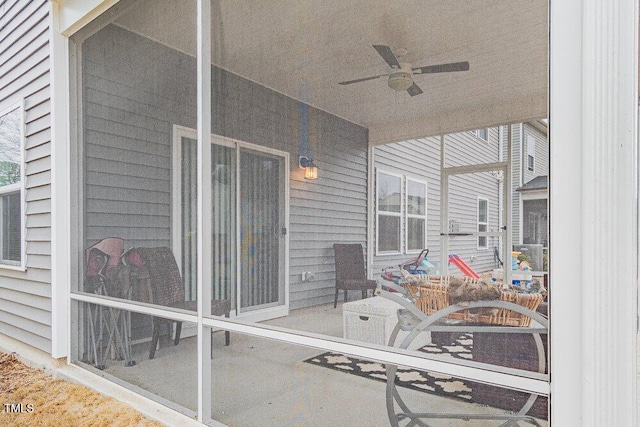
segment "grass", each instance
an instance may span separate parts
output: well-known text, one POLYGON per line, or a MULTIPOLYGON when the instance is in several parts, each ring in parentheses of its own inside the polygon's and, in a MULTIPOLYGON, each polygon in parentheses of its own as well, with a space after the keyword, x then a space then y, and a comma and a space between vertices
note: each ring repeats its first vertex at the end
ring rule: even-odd
POLYGON ((0 353, 0 426, 86 426, 91 427, 114 426, 150 427, 161 426, 161 424, 148 420, 129 406, 112 398, 106 397, 84 386, 55 378, 41 370, 26 366, 11 354, 0 353))

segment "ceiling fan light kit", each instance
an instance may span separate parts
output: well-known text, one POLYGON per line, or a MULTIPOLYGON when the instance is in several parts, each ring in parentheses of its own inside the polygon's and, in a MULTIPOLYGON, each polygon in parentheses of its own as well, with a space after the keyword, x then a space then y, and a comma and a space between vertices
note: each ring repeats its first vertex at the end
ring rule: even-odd
POLYGON ((413 85, 412 74, 410 70, 408 71, 402 69, 393 72, 389 75, 388 82, 388 86, 392 89, 396 91, 404 91, 413 85))

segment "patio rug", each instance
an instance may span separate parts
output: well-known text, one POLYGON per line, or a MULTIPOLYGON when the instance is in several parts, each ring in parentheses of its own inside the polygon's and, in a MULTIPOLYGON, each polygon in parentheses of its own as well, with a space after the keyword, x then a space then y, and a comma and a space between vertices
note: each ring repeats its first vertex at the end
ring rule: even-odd
MULTIPOLYGON (((473 382, 436 373, 414 370, 407 368, 398 368, 395 381, 397 385, 411 389, 433 393, 439 395, 468 401, 472 400, 472 390, 473 382)), ((383 364, 334 353, 327 352, 306 360, 304 362, 335 370, 376 380, 386 382, 386 371, 383 364)), ((473 343, 473 335, 469 333, 461 336, 449 345, 428 344, 418 350, 426 353, 437 354, 460 359, 472 359, 471 351, 473 343)))

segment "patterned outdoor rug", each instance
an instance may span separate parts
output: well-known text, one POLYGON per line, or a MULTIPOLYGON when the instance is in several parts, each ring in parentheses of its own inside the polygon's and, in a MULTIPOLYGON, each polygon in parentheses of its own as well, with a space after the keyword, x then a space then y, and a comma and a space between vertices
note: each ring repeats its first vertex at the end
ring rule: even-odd
MULTIPOLYGON (((438 395, 471 401, 472 382, 440 374, 414 370, 406 368, 398 368, 396 375, 396 385, 416 390, 434 393, 438 395)), ((327 352, 306 360, 304 362, 380 381, 386 382, 386 371, 383 364, 334 353, 327 352)), ((437 354, 460 359, 472 360, 473 335, 469 333, 461 336, 449 345, 442 345, 430 344, 423 347, 418 350, 426 353, 437 354)))

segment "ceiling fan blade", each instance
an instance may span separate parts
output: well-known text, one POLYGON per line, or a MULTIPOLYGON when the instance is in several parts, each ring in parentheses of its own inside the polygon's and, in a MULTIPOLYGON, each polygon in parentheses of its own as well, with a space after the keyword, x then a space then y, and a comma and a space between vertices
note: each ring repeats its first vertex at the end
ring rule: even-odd
POLYGON ((444 64, 433 65, 415 68, 413 68, 414 73, 416 74, 439 73, 446 72, 465 71, 469 70, 469 62, 465 61, 464 62, 460 62, 444 64))
POLYGON ((396 57, 393 53, 390 47, 385 45, 372 45, 389 66, 393 68, 400 68, 400 65, 396 57))
POLYGON ((414 82, 407 90, 411 97, 422 94, 423 92, 419 86, 414 82))
POLYGON ((387 75, 378 75, 380 76, 375 76, 362 78, 348 81, 343 82, 339 82, 340 85, 347 85, 355 83, 363 82, 364 81, 373 80, 387 75))

